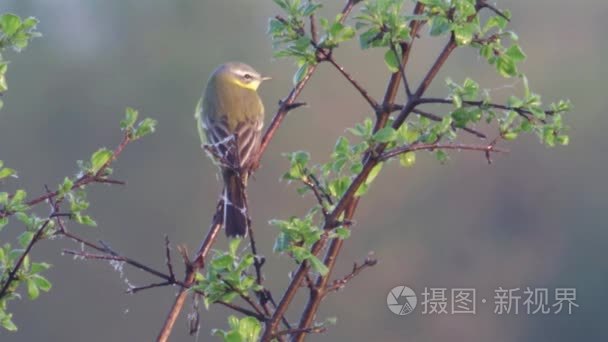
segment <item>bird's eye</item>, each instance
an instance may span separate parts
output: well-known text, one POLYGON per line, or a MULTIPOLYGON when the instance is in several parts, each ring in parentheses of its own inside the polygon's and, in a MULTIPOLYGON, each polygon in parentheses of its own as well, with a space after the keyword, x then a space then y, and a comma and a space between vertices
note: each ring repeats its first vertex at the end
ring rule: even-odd
POLYGON ((246 74, 242 77, 244 77, 244 79, 248 80, 252 80, 253 78, 251 74, 246 74))

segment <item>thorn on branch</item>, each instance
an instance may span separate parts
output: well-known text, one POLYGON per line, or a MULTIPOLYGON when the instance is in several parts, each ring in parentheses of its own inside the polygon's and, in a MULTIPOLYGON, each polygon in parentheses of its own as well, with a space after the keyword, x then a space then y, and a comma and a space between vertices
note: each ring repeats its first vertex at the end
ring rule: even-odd
POLYGON ((95 177, 95 182, 102 183, 118 185, 126 185, 126 182, 124 181, 117 180, 105 178, 97 177, 96 179, 95 177))
POLYGON ((287 103, 285 101, 281 100, 279 101, 279 105, 284 111, 288 112, 291 111, 300 107, 307 106, 307 103, 303 102, 299 102, 287 103))
POLYGON ((134 294, 141 291, 153 288, 169 286, 176 284, 170 281, 166 281, 166 282, 157 283, 153 283, 145 286, 137 287, 130 287, 126 292, 130 294, 134 294))
POLYGON ((172 280, 175 280, 175 276, 173 268, 171 259, 170 242, 168 236, 169 235, 165 235, 165 246, 166 264, 169 272, 169 276, 170 276, 172 280))

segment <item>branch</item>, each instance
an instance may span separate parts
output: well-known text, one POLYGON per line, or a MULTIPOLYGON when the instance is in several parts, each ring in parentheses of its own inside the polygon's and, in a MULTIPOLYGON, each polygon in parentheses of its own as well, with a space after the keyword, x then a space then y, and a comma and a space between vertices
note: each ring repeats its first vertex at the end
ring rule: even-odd
MULTIPOLYGON (((388 145, 384 143, 378 145, 376 149, 365 155, 363 169, 355 177, 344 194, 341 198, 332 212, 326 220, 324 226, 324 230, 333 229, 337 218, 350 208, 355 209, 358 201, 355 197, 356 192, 367 179, 372 169, 383 160, 378 157, 388 145)), ((408 101, 393 124, 393 128, 399 128, 415 107, 417 99, 421 98, 426 90, 456 46, 455 40, 452 36, 425 77, 416 91, 408 101)), ((293 299, 305 275, 308 271, 308 263, 302 262, 293 277, 274 315, 266 325, 265 332, 262 338, 263 341, 268 341, 277 327, 278 318, 277 313, 283 314, 293 299)), ((375 132, 386 125, 399 85, 401 77, 398 72, 391 75, 383 103, 383 111, 377 114, 377 120, 374 128, 375 132)), ((312 292, 307 305, 310 309, 300 322, 300 328, 309 325, 318 307, 320 301, 319 296, 312 292)), ((332 242, 325 259, 329 264, 330 273, 341 246, 340 240, 335 238, 332 242)), ((313 245, 310 252, 316 256, 327 242, 323 238, 313 245)), ((415 37, 421 24, 419 21, 412 21, 411 35, 415 37)), ((411 46, 411 42, 402 57, 404 67, 411 46)), ((415 14, 419 14, 425 6, 418 2, 415 8, 415 14)), ((300 335, 295 340, 302 340, 304 335, 300 335)))
POLYGON ((452 35, 444 48, 437 58, 433 65, 427 73, 413 96, 403 108, 393 123, 393 128, 398 129, 412 111, 420 99, 440 70, 453 50, 457 47, 454 37, 452 35))
MULTIPOLYGON (((236 293, 247 303, 257 312, 259 316, 264 317, 265 317, 264 313, 262 312, 262 308, 257 305, 248 295, 239 289, 235 287, 229 282, 224 279, 220 278, 218 274, 218 278, 232 291, 236 293)), ((265 322, 265 319, 261 320, 265 322)))
POLYGON ((2 298, 7 294, 9 289, 12 282, 16 280, 16 276, 22 265, 25 259, 29 254, 31 250, 34 245, 42 236, 45 230, 50 222, 50 219, 47 219, 36 232, 30 241, 10 272, 6 281, 2 287, 0 291, 0 298, 2 298))
MULTIPOLYGON (((385 93, 382 105, 383 109, 382 112, 377 114, 377 120, 373 131, 376 132, 385 126, 391 113, 390 108, 394 103, 400 83, 400 73, 396 72, 391 75, 385 93)), ((425 22, 417 20, 410 21, 410 35, 411 41, 408 43, 402 43, 402 57, 399 65, 405 70, 407 67, 411 50, 420 29, 425 22)), ((425 5, 418 1, 413 11, 413 15, 418 15, 423 13, 425 5)))
MULTIPOLYGON (((303 330, 297 333, 293 338, 294 341, 303 342, 306 335, 305 330, 312 325, 313 320, 322 300, 325 296, 327 286, 329 279, 337 261, 337 257, 344 243, 344 240, 340 238, 334 238, 331 242, 324 259, 324 265, 328 268, 328 272, 324 275, 319 275, 317 278, 316 285, 310 292, 309 298, 299 324, 299 328, 303 330)), ((358 198, 351 202, 345 212, 344 219, 350 221, 354 215, 358 202, 358 198)))
POLYGON ((105 257, 101 255, 82 252, 76 252, 69 250, 64 250, 64 253, 68 254, 77 255, 89 259, 96 259, 113 260, 123 262, 143 271, 170 282, 174 282, 176 280, 169 275, 168 275, 142 263, 125 256, 123 256, 111 249, 107 244, 102 241, 98 244, 86 240, 64 230, 60 230, 57 234, 62 235, 88 247, 105 254, 105 257))
POLYGON ((187 264, 187 270, 185 278, 183 282, 185 286, 181 288, 158 336, 156 340, 166 342, 168 339, 175 323, 184 305, 188 293, 185 287, 191 287, 190 286, 194 283, 196 274, 198 269, 204 267, 204 260, 218 236, 222 224, 223 214, 222 204, 221 201, 218 205, 208 232, 195 257, 195 262, 191 264, 187 264))
MULTIPOLYGON (((442 121, 442 117, 432 113, 417 109, 412 109, 412 112, 418 115, 429 119, 433 121, 440 122, 442 121)), ((487 137, 484 133, 468 127, 459 127, 454 123, 450 126, 454 129, 460 129, 482 139, 487 139, 487 137)), ((393 105, 393 111, 398 111, 402 110, 404 106, 400 105, 393 105)))
POLYGON ((337 69, 351 84, 367 102, 371 106, 373 110, 377 112, 380 108, 380 106, 376 100, 369 94, 369 92, 346 71, 343 66, 339 65, 335 60, 331 54, 327 53, 321 49, 317 48, 322 57, 321 61, 327 61, 337 69))
MULTIPOLYGON (((401 59, 398 62, 398 66, 401 77, 404 84, 406 94, 406 98, 409 99, 412 95, 406 75, 404 66, 401 59)), ((399 56, 399 55, 396 48, 394 44, 390 44, 392 45, 390 46, 392 51, 395 56, 399 56)))
POLYGON ((434 143, 432 144, 414 144, 395 148, 391 150, 384 152, 379 158, 380 160, 385 161, 391 158, 404 153, 420 150, 434 150, 438 149, 447 150, 457 150, 480 151, 488 153, 492 152, 497 153, 508 153, 509 151, 505 149, 499 148, 492 144, 486 145, 456 144, 450 144, 434 143))
MULTIPOLYGON (((504 110, 513 111, 517 113, 525 118, 530 121, 537 120, 533 117, 533 113, 528 110, 521 108, 514 107, 493 103, 488 103, 484 101, 462 101, 463 105, 472 106, 483 108, 494 108, 504 110)), ((453 101, 451 99, 439 98, 421 98, 417 100, 417 104, 453 104, 453 101)), ((557 113, 552 110, 548 110, 543 112, 547 115, 553 115, 557 113)), ((544 123, 544 120, 538 120, 540 121, 544 123)))
POLYGON ((486 8, 490 10, 501 17, 510 22, 510 20, 503 12, 499 10, 495 7, 494 6, 487 3, 487 0, 477 0, 477 6, 478 10, 485 8, 486 8))
MULTIPOLYGON (((452 129, 456 130, 457 129, 461 129, 464 131, 474 135, 475 136, 482 139, 487 139, 487 136, 483 133, 481 132, 465 126, 466 127, 460 127, 458 126, 454 123, 451 124, 452 129)), ((442 121, 441 117, 434 114, 417 109, 413 109, 412 112, 416 114, 434 121, 442 121)))
MULTIPOLYGON (((103 176, 106 170, 118 157, 122 152, 126 146, 131 140, 129 133, 125 133, 122 140, 112 153, 112 157, 94 174, 90 173, 85 174, 76 180, 70 190, 75 190, 92 183, 107 183, 124 185, 125 183, 120 181, 108 179, 103 176)), ((53 199, 59 195, 59 191, 48 191, 45 194, 26 202, 26 206, 31 207, 48 200, 53 199)), ((12 212, 0 210, 0 218, 8 217, 13 214, 12 212)))
POLYGON ((345 287, 348 282, 354 278, 365 269, 377 265, 377 259, 373 259, 369 255, 361 265, 354 263, 352 271, 341 279, 334 280, 331 285, 325 289, 326 294, 330 292, 339 290, 345 287))

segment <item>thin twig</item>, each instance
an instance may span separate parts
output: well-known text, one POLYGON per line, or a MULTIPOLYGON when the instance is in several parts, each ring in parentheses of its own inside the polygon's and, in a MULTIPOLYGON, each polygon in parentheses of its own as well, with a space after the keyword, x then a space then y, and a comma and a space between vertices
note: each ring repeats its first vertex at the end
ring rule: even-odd
POLYGON ((218 276, 218 278, 232 291, 236 293, 255 310, 260 316, 265 317, 264 312, 263 314, 263 309, 259 306, 245 293, 239 289, 237 288, 228 281, 218 276))
POLYGON ((487 3, 487 0, 477 0, 477 8, 480 9, 486 8, 490 10, 501 17, 510 22, 510 18, 506 16, 503 12, 499 10, 495 7, 492 5, 487 3))
MULTIPOLYGON (((433 121, 440 122, 442 121, 442 117, 432 113, 418 109, 417 108, 412 110, 412 112, 418 115, 429 119, 433 121)), ((487 139, 487 137, 484 133, 468 127, 459 127, 454 123, 451 125, 453 129, 460 129, 482 139, 487 139)), ((392 110, 397 111, 403 109, 403 105, 394 105, 392 110)))
POLYGON ((170 243, 169 239, 167 235, 165 235, 165 249, 166 263, 169 273, 170 277, 175 280, 175 276, 172 263, 171 260, 171 256, 170 243))
POLYGON ((401 75, 405 90, 406 94, 406 98, 408 98, 409 99, 412 95, 406 75, 404 66, 402 62, 403 56, 399 56, 399 55, 396 48, 394 44, 391 44, 391 49, 393 53, 398 60, 398 66, 400 74, 401 75))
POLYGON ((153 283, 145 286, 137 287, 131 287, 127 290, 127 294, 128 293, 134 294, 141 291, 158 287, 163 287, 173 285, 176 283, 170 281, 166 281, 166 282, 157 283, 153 283))
POLYGON ((4 297, 8 292, 9 287, 11 286, 12 282, 16 280, 16 276, 22 265, 25 259, 29 254, 32 248, 38 241, 42 236, 45 230, 50 223, 50 219, 47 219, 40 227, 36 232, 28 244, 23 252, 19 257, 17 261, 9 273, 7 278, 4 284, 0 290, 0 298, 4 298, 4 297))
POLYGON ((478 151, 487 152, 504 153, 508 153, 509 151, 505 149, 499 148, 491 144, 489 145, 482 145, 460 144, 444 144, 440 143, 424 144, 414 144, 406 146, 398 147, 388 151, 384 152, 379 158, 380 160, 384 161, 401 154, 414 151, 423 150, 457 150, 478 151))
MULTIPOLYGON (((124 184, 123 182, 104 178, 103 176, 110 164, 115 161, 125 148, 131 141, 129 134, 125 134, 120 143, 114 150, 112 156, 105 164, 101 166, 98 172, 94 174, 88 173, 83 175, 76 180, 70 190, 75 190, 92 183, 99 183, 124 184)), ((59 191, 54 191, 50 192, 48 191, 43 195, 39 196, 25 203, 29 207, 31 207, 48 200, 56 197, 59 195, 59 191)), ((0 218, 8 217, 14 213, 8 211, 0 210, 0 218)))
MULTIPOLYGON (((545 120, 537 119, 534 117, 532 112, 523 108, 519 108, 495 103, 490 103, 483 101, 462 101, 463 105, 484 108, 492 108, 510 111, 514 111, 526 119, 530 121, 538 120, 541 122, 545 123, 545 120)), ((453 104, 453 101, 451 99, 441 98, 421 98, 417 100, 417 104, 453 104)), ((556 114, 556 112, 552 110, 547 110, 543 112, 548 116, 556 114)))
POLYGON ((347 72, 344 67, 336 62, 332 55, 328 54, 321 49, 318 49, 323 57, 321 61, 327 61, 338 70, 359 93, 366 101, 370 105, 374 111, 378 111, 380 107, 377 101, 370 95, 368 91, 347 72))
POLYGON ((341 279, 334 280, 331 285, 326 288, 325 294, 330 292, 339 290, 345 287, 348 282, 354 278, 365 269, 376 265, 378 260, 369 257, 360 265, 354 263, 352 271, 341 279))

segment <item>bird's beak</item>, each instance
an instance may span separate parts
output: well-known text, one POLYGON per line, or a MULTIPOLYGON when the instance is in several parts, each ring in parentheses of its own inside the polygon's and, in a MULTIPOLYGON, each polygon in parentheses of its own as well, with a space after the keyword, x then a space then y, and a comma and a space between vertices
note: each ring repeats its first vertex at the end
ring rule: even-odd
POLYGON ((272 78, 273 77, 264 76, 262 78, 261 76, 261 81, 271 80, 272 78))

